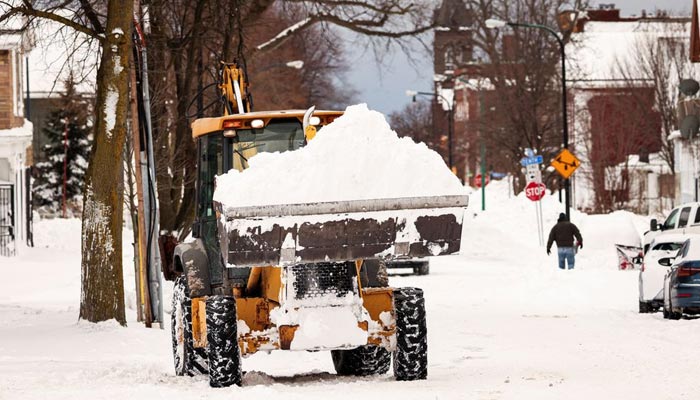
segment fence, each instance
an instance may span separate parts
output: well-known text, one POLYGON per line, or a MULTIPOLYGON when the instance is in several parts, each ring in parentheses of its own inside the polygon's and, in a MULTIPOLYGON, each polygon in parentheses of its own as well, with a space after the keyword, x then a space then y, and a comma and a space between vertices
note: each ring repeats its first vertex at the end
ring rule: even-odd
POLYGON ((13 256, 15 252, 14 217, 15 213, 14 200, 14 185, 8 184, 2 184, 0 187, 0 256, 13 256))

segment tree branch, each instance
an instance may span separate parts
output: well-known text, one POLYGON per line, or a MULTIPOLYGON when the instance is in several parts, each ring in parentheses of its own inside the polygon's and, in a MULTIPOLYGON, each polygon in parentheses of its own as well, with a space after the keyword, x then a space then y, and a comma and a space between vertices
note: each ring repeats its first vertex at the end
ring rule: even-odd
POLYGON ((25 1, 23 6, 10 8, 2 15, 0 15, 0 23, 14 16, 20 15, 23 16, 39 18, 50 20, 57 22, 74 29, 75 30, 102 41, 104 37, 94 30, 62 16, 46 11, 34 9, 31 4, 25 1))
POLYGON ((365 20, 345 20, 337 16, 325 13, 320 13, 312 15, 285 29, 269 40, 257 46, 253 49, 253 53, 259 51, 274 49, 283 43, 295 33, 302 31, 318 23, 325 22, 349 29, 355 32, 371 36, 378 36, 390 38, 396 38, 423 33, 434 28, 432 23, 424 26, 409 30, 399 31, 386 31, 372 28, 382 27, 388 19, 388 15, 384 14, 380 19, 375 20, 371 19, 365 20))
POLYGON ((80 0, 81 7, 85 13, 86 16, 92 25, 94 30, 98 33, 104 33, 104 29, 98 17, 90 3, 86 0, 80 0))

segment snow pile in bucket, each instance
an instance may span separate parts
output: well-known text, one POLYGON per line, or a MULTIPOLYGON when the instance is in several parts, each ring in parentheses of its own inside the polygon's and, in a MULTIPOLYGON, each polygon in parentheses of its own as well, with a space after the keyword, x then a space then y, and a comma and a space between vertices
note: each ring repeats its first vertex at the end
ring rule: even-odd
POLYGON ((389 126, 382 114, 368 109, 365 104, 347 107, 344 115, 320 130, 314 139, 301 149, 280 153, 261 153, 250 159, 249 168, 241 172, 234 170, 217 177, 214 200, 230 207, 372 199, 466 194, 466 190, 454 174, 448 169, 440 155, 422 143, 417 144, 410 138, 400 138, 389 126))

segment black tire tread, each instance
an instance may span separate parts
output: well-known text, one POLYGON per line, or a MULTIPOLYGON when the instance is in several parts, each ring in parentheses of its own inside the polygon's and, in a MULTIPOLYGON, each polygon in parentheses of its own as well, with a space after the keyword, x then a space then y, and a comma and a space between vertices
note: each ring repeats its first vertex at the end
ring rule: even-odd
POLYGON ((174 363, 176 375, 181 376, 192 376, 208 373, 207 353, 205 348, 195 348, 194 346, 191 322, 192 318, 191 303, 186 277, 181 275, 174 281, 171 322, 171 331, 174 363), (182 322, 184 341, 183 358, 181 361, 178 349, 178 334, 177 330, 178 324, 177 317, 182 317, 182 322))
POLYGON ((640 300, 639 303, 639 313, 648 313, 652 312, 652 307, 650 303, 643 301, 640 300))
POLYGON ((237 327, 236 302, 233 296, 214 295, 206 299, 206 317, 209 363, 210 387, 228 387, 234 385, 241 386, 242 380, 241 357, 237 339, 237 327))
POLYGON ((394 303, 396 314, 396 339, 397 345, 394 354, 393 366, 395 378, 401 381, 407 381, 427 379, 427 330, 425 304, 422 290, 418 288, 401 288, 394 290, 394 303))
POLYGON ((349 350, 332 350, 331 353, 335 369, 338 375, 347 376, 361 376, 378 375, 387 373, 391 364, 391 353, 386 349, 381 347, 368 345, 349 350))

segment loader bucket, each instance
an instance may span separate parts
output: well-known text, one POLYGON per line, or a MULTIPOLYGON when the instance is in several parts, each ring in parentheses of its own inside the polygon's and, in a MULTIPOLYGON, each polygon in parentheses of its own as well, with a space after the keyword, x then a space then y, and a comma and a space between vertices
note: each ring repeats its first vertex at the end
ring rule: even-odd
POLYGON ((371 258, 396 259, 418 258, 456 253, 460 248, 463 215, 468 202, 468 196, 441 196, 437 197, 424 197, 344 201, 252 207, 227 208, 224 212, 226 226, 223 248, 228 249, 226 255, 228 267, 235 267, 287 265, 328 261, 346 261, 371 258))

